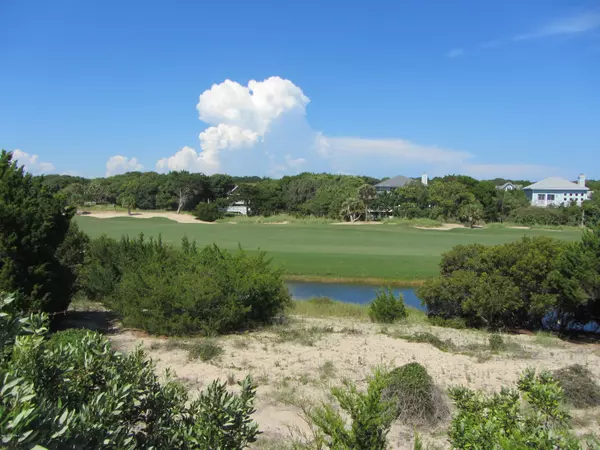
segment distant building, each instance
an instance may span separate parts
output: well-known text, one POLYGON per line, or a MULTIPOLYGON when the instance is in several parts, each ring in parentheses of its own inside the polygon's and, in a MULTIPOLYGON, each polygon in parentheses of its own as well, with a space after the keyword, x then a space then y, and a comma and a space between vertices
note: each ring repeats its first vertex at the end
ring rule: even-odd
POLYGON ((538 182, 523 188, 523 190, 533 206, 543 207, 550 206, 568 205, 574 202, 581 207, 582 202, 590 198, 590 190, 585 184, 586 179, 585 175, 581 174, 576 183, 567 180, 563 178, 555 177, 547 178, 538 182))
POLYGON ((496 189, 504 191, 509 191, 518 190, 522 189, 522 185, 513 184, 512 182, 507 182, 502 185, 496 186, 496 189))
MULTIPOLYGON (((403 187, 418 180, 400 175, 381 182, 375 185, 375 190, 379 193, 389 192, 401 187, 403 187)), ((426 173, 423 173, 421 177, 421 182, 424 186, 428 184, 428 177, 426 173)))
MULTIPOLYGON (((249 211, 249 208, 244 200, 238 200, 231 203, 225 208, 225 212, 231 214, 237 214, 247 216, 249 211)), ((229 197, 240 187, 236 185, 227 195, 229 197)))

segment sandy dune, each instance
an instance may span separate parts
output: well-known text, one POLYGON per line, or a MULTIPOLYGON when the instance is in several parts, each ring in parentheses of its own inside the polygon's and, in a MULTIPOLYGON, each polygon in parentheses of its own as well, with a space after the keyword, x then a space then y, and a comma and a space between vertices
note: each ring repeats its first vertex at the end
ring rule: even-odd
POLYGON ((135 212, 130 215, 126 212, 112 211, 106 212, 93 212, 89 214, 85 214, 86 217, 92 217, 102 219, 107 219, 121 217, 130 217, 140 219, 156 218, 157 217, 169 219, 181 223, 211 224, 214 223, 201 221, 188 214, 177 214, 173 212, 150 212, 146 211, 142 212, 135 212))
MULTIPOLYGON (((453 385, 463 385, 491 392, 514 383, 522 371, 529 367, 552 370, 577 363, 587 366, 596 377, 600 376, 600 359, 597 345, 565 343, 558 341, 544 347, 537 344, 533 336, 504 336, 505 340, 519 343, 523 352, 498 354, 483 362, 474 356, 442 352, 429 344, 411 343, 381 333, 381 327, 375 324, 339 319, 318 319, 294 318, 291 324, 283 328, 218 338, 218 344, 224 348, 224 353, 218 360, 209 362, 189 361, 187 350, 170 347, 166 338, 140 337, 140 333, 125 331, 109 336, 116 348, 127 351, 141 344, 156 362, 158 370, 173 369, 181 381, 193 391, 202 390, 213 378, 239 380, 250 373, 259 384, 256 418, 264 434, 262 438, 279 448, 277 443, 289 439, 290 427, 308 432, 308 428, 302 419, 298 404, 311 405, 327 399, 330 386, 339 385, 346 377, 364 387, 365 379, 375 365, 386 364, 393 367, 416 361, 424 365, 443 389, 453 385), (308 339, 286 339, 292 329, 297 330, 308 339)), ((482 332, 425 327, 443 339, 450 339, 457 345, 486 342, 489 336, 482 332)), ((396 422, 390 434, 391 449, 412 449, 413 429, 396 422)), ((599 411, 574 411, 575 415, 584 418, 577 424, 579 433, 600 432, 598 421, 585 419, 596 417, 599 411)), ((418 430, 428 442, 445 447, 445 424, 435 429, 418 430)), ((386 328, 390 331, 411 334, 424 329, 417 325, 394 325, 386 328)))

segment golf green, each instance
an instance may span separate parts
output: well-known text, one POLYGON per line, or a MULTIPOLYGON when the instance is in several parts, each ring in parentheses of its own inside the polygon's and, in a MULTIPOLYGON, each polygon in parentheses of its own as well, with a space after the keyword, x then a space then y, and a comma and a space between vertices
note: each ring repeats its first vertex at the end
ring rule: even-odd
POLYGON ((261 250, 267 252, 275 264, 282 266, 290 278, 305 279, 336 279, 372 281, 385 280, 400 282, 415 282, 437 274, 441 254, 459 244, 480 243, 486 245, 500 244, 516 240, 524 236, 549 236, 574 242, 580 238, 580 232, 576 230, 557 231, 533 229, 487 228, 483 229, 423 230, 405 226, 390 225, 340 226, 325 224, 287 224, 283 225, 218 223, 214 224, 184 224, 161 218, 144 219, 128 218, 99 219, 88 217, 76 217, 77 222, 83 231, 94 237, 104 234, 117 239, 126 234, 133 238, 141 233, 148 237, 161 235, 164 242, 178 244, 184 236, 196 241, 199 246, 215 243, 223 248, 235 250, 240 246, 249 251, 261 250))

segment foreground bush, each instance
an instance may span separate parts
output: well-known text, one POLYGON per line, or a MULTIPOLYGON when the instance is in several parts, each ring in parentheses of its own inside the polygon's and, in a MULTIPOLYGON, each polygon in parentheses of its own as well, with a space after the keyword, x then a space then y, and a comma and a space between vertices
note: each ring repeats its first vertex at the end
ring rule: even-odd
POLYGON ((600 386, 595 382, 593 374, 585 367, 578 364, 575 364, 556 371, 553 374, 554 378, 558 381, 564 392, 565 401, 576 408, 587 408, 600 406, 600 386))
POLYGON ((504 389, 499 393, 489 396, 462 387, 450 389, 450 394, 455 403, 457 411, 453 419, 449 433, 452 448, 468 449, 526 449, 530 448, 543 449, 579 449, 583 447, 573 435, 568 424, 569 416, 560 407, 564 392, 559 385, 547 372, 536 375, 534 371, 525 371, 518 383, 518 391, 514 390, 504 389), (524 409, 524 402, 529 407, 524 409))
POLYGON ((384 402, 391 402, 395 408, 395 417, 403 423, 414 425, 421 425, 425 424, 434 425, 445 419, 449 416, 449 410, 440 390, 436 385, 424 366, 418 363, 413 362, 392 370, 389 374, 386 388, 382 391, 382 398, 384 402))
POLYGON ((495 329, 508 327, 537 328, 541 327, 543 318, 558 308, 564 302, 562 293, 558 286, 563 285, 557 268, 569 244, 553 239, 540 237, 538 238, 524 238, 519 241, 498 246, 484 247, 478 244, 458 246, 442 256, 441 269, 441 277, 430 280, 418 290, 418 294, 431 316, 438 316, 446 319, 461 318, 470 326, 491 328, 495 329))
POLYGON ((223 217, 223 214, 219 210, 217 203, 199 203, 194 210, 193 214, 196 219, 207 222, 213 222, 223 217))
POLYGON ((268 323, 291 305, 291 299, 283 283, 282 272, 272 267, 268 258, 262 253, 251 255, 242 251, 231 253, 212 246, 199 250, 185 239, 181 249, 168 246, 157 240, 146 240, 141 237, 135 241, 125 238, 120 241, 104 238, 92 242, 90 255, 85 272, 85 290, 93 298, 101 298, 109 307, 120 315, 125 325, 143 329, 153 334, 178 335, 201 333, 207 335, 245 329, 268 323))
POLYGON ((77 260, 83 253, 81 246, 81 234, 71 227, 71 219, 75 211, 68 207, 64 198, 43 185, 43 179, 33 177, 18 166, 11 153, 3 151, 0 155, 0 291, 19 292, 18 302, 14 302, 11 307, 23 311, 41 311, 51 313, 66 310, 74 292, 77 275, 77 260))
POLYGON ((308 416, 312 426, 316 428, 316 437, 317 447, 321 449, 325 448, 335 450, 387 450, 387 436, 394 418, 393 407, 391 403, 382 401, 382 393, 387 385, 387 374, 379 368, 374 371, 373 377, 369 378, 366 392, 360 392, 354 384, 348 381, 341 387, 332 389, 332 394, 345 414, 343 415, 330 404, 325 404, 309 412, 308 416), (349 424, 344 418, 348 418, 349 424))
POLYGON ((388 323, 393 323, 408 316, 402 294, 396 297, 391 289, 387 288, 378 291, 375 299, 371 303, 369 309, 369 316, 373 322, 388 323))
POLYGON ((0 366, 0 430, 3 448, 30 449, 37 444, 49 449, 228 449, 232 450, 245 448, 257 439, 258 429, 252 419, 255 388, 248 378, 242 383, 240 395, 229 394, 224 383, 213 382, 197 400, 190 399, 182 386, 174 382, 168 374, 166 382, 160 383, 151 361, 139 349, 128 355, 115 352, 105 338, 95 332, 71 331, 56 334, 48 340, 44 315, 32 315, 24 319, 4 312, 12 299, 0 299, 0 342, 2 346, 0 366))

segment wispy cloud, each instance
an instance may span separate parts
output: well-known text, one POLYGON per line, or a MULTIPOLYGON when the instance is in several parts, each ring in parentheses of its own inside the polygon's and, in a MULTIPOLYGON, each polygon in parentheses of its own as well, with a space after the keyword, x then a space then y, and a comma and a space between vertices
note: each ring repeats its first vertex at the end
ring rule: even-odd
POLYGON ((531 32, 514 36, 512 41, 518 41, 562 35, 572 35, 589 32, 600 27, 600 13, 591 12, 584 13, 559 19, 546 24, 531 32))
MULTIPOLYGON (((473 49, 468 51, 468 54, 476 54, 478 49, 482 51, 491 48, 528 40, 546 38, 557 36, 575 36, 585 34, 591 36, 600 36, 600 12, 592 11, 562 17, 546 23, 534 29, 527 33, 519 34, 502 39, 494 39, 481 42, 473 49)), ((467 50, 463 48, 453 48, 444 55, 448 58, 455 58, 467 55, 467 50)))
POLYGON ((448 52, 446 53, 446 57, 449 58, 456 58, 462 56, 464 56, 465 52, 464 49, 460 48, 453 48, 448 52))

